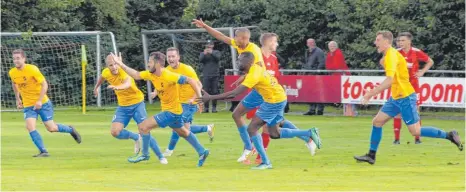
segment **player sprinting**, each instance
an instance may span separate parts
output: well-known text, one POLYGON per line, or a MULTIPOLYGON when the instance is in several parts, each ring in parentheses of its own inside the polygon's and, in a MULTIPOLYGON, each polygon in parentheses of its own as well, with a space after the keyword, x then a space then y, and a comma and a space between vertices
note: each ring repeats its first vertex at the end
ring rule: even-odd
MULTIPOLYGON (((214 136, 214 124, 204 125, 191 125, 193 118, 194 114, 199 110, 197 102, 195 101, 196 95, 195 90, 188 84, 184 84, 179 86, 180 100, 182 107, 183 111, 182 115, 184 126, 194 134, 207 132, 212 143, 214 136)), ((190 78, 197 81, 202 88, 199 79, 194 69, 190 66, 180 62, 179 49, 172 47, 168 48, 166 53, 169 65, 166 69, 170 71, 190 78)), ((173 130, 168 147, 164 153, 164 156, 171 156, 174 150, 179 139, 179 135, 173 130)))
POLYGON ((26 56, 24 51, 20 49, 16 49, 12 54, 15 67, 11 68, 9 72, 9 75, 12 81, 12 84, 16 99, 17 109, 23 109, 24 117, 27 129, 33 142, 39 150, 39 154, 32 156, 35 157, 48 157, 49 153, 46 149, 41 136, 36 129, 36 122, 39 115, 42 121, 49 132, 56 132, 69 133, 77 143, 81 143, 81 137, 75 128, 66 125, 54 123, 53 118, 54 112, 52 103, 47 96, 48 84, 45 78, 36 65, 26 64, 26 56))
POLYGON ((205 149, 199 142, 195 135, 185 128, 182 116, 182 107, 179 101, 179 92, 178 84, 190 84, 195 91, 197 97, 201 97, 201 89, 199 86, 197 81, 187 77, 170 71, 164 68, 165 56, 162 52, 154 52, 149 55, 148 70, 139 72, 125 65, 121 60, 121 56, 117 56, 112 53, 112 56, 116 63, 129 75, 136 80, 150 80, 157 91, 161 103, 162 111, 153 117, 145 119, 139 126, 139 131, 142 136, 142 155, 133 158, 129 158, 128 161, 134 163, 149 160, 150 156, 148 151, 150 138, 150 130, 159 127, 169 127, 176 131, 178 135, 184 138, 192 145, 199 155, 199 160, 197 166, 202 167, 209 154, 209 150, 205 149))
POLYGON ((219 100, 233 98, 237 95, 251 88, 252 88, 264 99, 248 127, 248 132, 257 151, 261 155, 262 163, 252 169, 268 169, 272 168, 272 165, 266 154, 263 144, 261 135, 257 134, 258 130, 265 125, 269 132, 270 138, 274 139, 300 137, 311 137, 319 148, 321 147, 321 143, 319 133, 317 128, 312 128, 308 130, 304 130, 283 128, 279 128, 279 123, 284 120, 284 109, 287 102, 287 98, 283 87, 278 83, 276 78, 271 75, 265 69, 255 62, 254 54, 250 52, 243 52, 239 57, 239 69, 247 73, 247 74, 243 82, 233 90, 219 95, 210 95, 204 92, 204 96, 200 98, 204 102, 211 100, 219 100))
MULTIPOLYGON (((206 24, 201 20, 194 19, 192 23, 198 27, 203 28, 211 35, 215 38, 235 48, 239 54, 247 51, 254 54, 254 63, 263 68, 263 63, 262 54, 260 48, 255 44, 250 41, 250 31, 246 28, 239 28, 235 31, 235 35, 234 39, 233 39, 214 29, 206 24)), ((260 95, 253 89, 236 107, 233 112, 232 116, 238 129, 241 138, 244 144, 244 149, 242 155, 238 158, 237 162, 242 162, 246 160, 249 156, 253 150, 253 146, 249 137, 246 123, 242 117, 249 111, 257 107, 262 103, 262 99, 260 95)), ((243 76, 235 82, 240 82, 245 78, 243 76)))
MULTIPOLYGON (((280 74, 278 60, 274 53, 278 46, 278 36, 274 33, 262 33, 260 39, 262 55, 266 70, 273 76, 279 80, 280 74)), ((317 147, 313 141, 308 137, 298 137, 305 142, 305 146, 310 150, 311 155, 315 155, 315 152, 317 147)), ((266 151, 270 141, 270 137, 268 131, 264 125, 263 130, 261 135, 263 142, 263 144, 266 151)), ((280 122, 280 127, 288 128, 292 128, 296 129, 297 127, 293 125, 290 121, 286 120, 280 122)), ((258 108, 255 108, 247 113, 247 118, 250 119, 254 116, 258 108)), ((262 162, 259 153, 256 158, 256 164, 261 164, 262 162)), ((249 163, 249 160, 244 162, 249 163)))
MULTIPOLYGON (((122 140, 132 139, 135 143, 134 148, 135 155, 139 153, 141 148, 141 139, 139 134, 125 129, 132 118, 138 126, 146 119, 147 115, 144 100, 144 96, 135 83, 134 79, 127 75, 125 71, 120 68, 111 55, 106 56, 106 62, 107 68, 104 69, 94 88, 94 95, 98 96, 98 88, 106 81, 110 84, 107 88, 114 90, 117 97, 118 105, 114 116, 112 120, 111 129, 111 135, 116 138, 122 140)), ((163 155, 154 138, 150 135, 150 146, 159 159, 160 163, 165 164, 169 163, 163 155)))
MULTIPOLYGON (((409 80, 415 91, 418 96, 417 103, 417 110, 419 111, 420 104, 422 104, 419 96, 421 93, 419 82, 419 78, 423 76, 425 72, 426 72, 432 67, 434 63, 432 59, 425 53, 421 50, 412 46, 412 39, 413 37, 411 33, 407 32, 404 32, 399 34, 397 38, 398 42, 399 48, 398 50, 405 59, 407 63, 408 67, 409 76, 409 80), (420 70, 419 62, 426 62, 425 67, 420 70)), ((397 115, 394 119, 394 131, 395 139, 393 144, 400 144, 400 130, 402 126, 401 123, 401 116, 397 115)), ((421 141, 419 136, 415 136, 415 144, 420 144, 421 141)), ((422 126, 421 119, 419 121, 422 126)))
POLYGON ((386 73, 386 78, 380 85, 365 93, 362 102, 364 105, 368 104, 369 100, 384 90, 391 87, 391 96, 387 102, 383 105, 381 109, 373 120, 373 124, 370 142, 370 148, 368 154, 353 157, 357 160, 374 164, 376 159, 376 154, 382 135, 382 126, 392 118, 399 114, 407 126, 410 132, 414 136, 418 136, 436 138, 440 138, 449 140, 457 146, 462 152, 463 148, 463 145, 457 131, 446 132, 440 129, 433 127, 421 127, 419 114, 416 106, 417 98, 415 91, 409 80, 409 75, 407 63, 402 54, 392 47, 393 37, 392 33, 388 31, 379 31, 374 42, 377 48, 377 51, 384 54, 384 65, 386 73))

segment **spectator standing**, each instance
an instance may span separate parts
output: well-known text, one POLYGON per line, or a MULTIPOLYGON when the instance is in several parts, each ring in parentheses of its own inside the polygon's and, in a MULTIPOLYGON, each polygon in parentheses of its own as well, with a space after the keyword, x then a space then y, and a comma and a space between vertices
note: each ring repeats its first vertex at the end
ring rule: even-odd
MULTIPOLYGON (((214 50, 214 43, 209 41, 205 48, 203 52, 201 52, 199 58, 200 62, 203 67, 202 76, 203 74, 203 89, 208 93, 212 95, 218 94, 218 85, 220 73, 219 68, 219 63, 221 54, 218 50, 214 50)), ((212 113, 217 113, 216 105, 217 107, 217 101, 213 99, 212 104, 212 113)), ((204 104, 204 113, 209 113, 209 101, 204 104)))
MULTIPOLYGON (((312 70, 321 70, 325 69, 325 54, 322 49, 318 48, 315 43, 315 39, 308 39, 307 41, 308 51, 306 51, 306 60, 303 69, 312 70)), ((324 109, 324 104, 322 103, 310 103, 310 108, 308 112, 304 113, 304 115, 323 115, 324 109), (317 114, 316 111, 316 107, 317 109, 317 114)))
MULTIPOLYGON (((335 41, 331 41, 328 43, 328 47, 329 51, 326 58, 326 69, 329 70, 349 70, 349 69, 346 63, 343 52, 339 49, 338 45, 335 41)), ((357 116, 356 107, 354 104, 345 104, 343 105, 344 109, 344 115, 347 116, 357 116)), ((348 72, 332 72, 332 75, 350 75, 350 73, 348 72)))

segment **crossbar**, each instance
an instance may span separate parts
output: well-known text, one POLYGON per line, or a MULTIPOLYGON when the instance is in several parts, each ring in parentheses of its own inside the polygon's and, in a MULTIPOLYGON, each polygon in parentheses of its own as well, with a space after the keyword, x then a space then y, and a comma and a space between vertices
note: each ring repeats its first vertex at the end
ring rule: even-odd
MULTIPOLYGON (((206 30, 202 28, 198 28, 194 29, 168 29, 150 30, 142 30, 141 33, 144 34, 163 34, 182 33, 195 33, 206 32, 206 30)), ((231 28, 229 27, 223 27, 221 28, 213 28, 216 30, 224 32, 229 32, 231 28)), ((246 28, 250 29, 255 28, 260 28, 257 26, 246 26, 240 28, 246 28)), ((236 27, 232 29, 237 29, 241 27, 236 27)))

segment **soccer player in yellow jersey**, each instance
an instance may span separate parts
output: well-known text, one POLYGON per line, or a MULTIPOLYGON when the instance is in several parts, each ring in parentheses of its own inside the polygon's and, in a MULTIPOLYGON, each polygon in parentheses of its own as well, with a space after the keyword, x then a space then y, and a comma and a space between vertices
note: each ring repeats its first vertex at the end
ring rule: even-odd
POLYGON ((47 96, 48 84, 45 78, 40 71, 37 66, 30 64, 26 64, 26 56, 24 51, 20 49, 12 51, 13 61, 15 65, 9 72, 9 75, 12 81, 12 84, 16 99, 17 106, 18 110, 23 108, 24 118, 26 122, 26 127, 33 142, 41 153, 33 156, 34 157, 48 157, 49 154, 45 147, 41 137, 39 133, 36 129, 36 123, 38 116, 40 116, 46 128, 50 132, 58 132, 69 133, 74 138, 77 143, 81 143, 81 137, 74 127, 61 124, 56 124, 53 120, 54 111, 52 103, 47 96))
MULTIPOLYGON (((235 37, 231 38, 216 30, 206 24, 201 20, 194 19, 192 23, 198 27, 203 28, 210 34, 217 39, 223 41, 223 42, 232 46, 236 49, 239 54, 246 52, 248 52, 254 55, 254 64, 261 67, 265 67, 263 61, 262 53, 260 47, 250 41, 250 31, 246 28, 240 28, 235 31, 235 37)), ((246 161, 253 150, 253 146, 251 142, 247 131, 247 127, 246 123, 242 117, 249 111, 254 109, 260 105, 263 100, 254 88, 238 105, 234 110, 232 115, 234 120, 236 124, 242 140, 244 144, 244 150, 242 154, 237 161, 240 162, 246 161)), ((244 80, 245 76, 241 76, 234 84, 238 84, 244 80)))
POLYGON ((142 161, 149 160, 149 155, 148 151, 150 138, 150 130, 159 127, 170 127, 180 136, 184 138, 192 145, 199 155, 199 160, 197 166, 201 168, 209 154, 209 150, 205 149, 199 142, 195 135, 185 128, 182 116, 183 109, 179 100, 179 85, 189 84, 195 92, 197 97, 201 97, 201 89, 197 81, 188 77, 174 73, 164 68, 165 60, 165 55, 160 52, 154 52, 149 55, 148 70, 139 72, 125 65, 122 61, 120 56, 112 55, 116 63, 129 75, 136 80, 150 80, 156 90, 161 103, 162 111, 152 118, 148 118, 139 124, 139 130, 142 136, 142 155, 134 158, 129 158, 128 161, 134 163, 142 161))
MULTIPOLYGON (((195 100, 196 94, 192 87, 189 84, 179 85, 179 98, 182 105, 183 111, 182 116, 185 127, 195 134, 200 133, 207 132, 212 143, 214 135, 213 128, 214 130, 214 124, 206 125, 191 125, 193 120, 193 116, 198 110, 198 105, 195 100)), ((179 49, 172 47, 168 48, 166 53, 169 65, 166 69, 173 72, 178 74, 183 75, 197 81, 200 87, 202 86, 196 73, 194 69, 190 66, 180 62, 179 49)), ((179 139, 179 135, 173 130, 168 147, 164 153, 164 156, 171 156, 176 145, 179 139)))
MULTIPOLYGON (((127 130, 126 128, 132 118, 139 125, 146 119, 147 115, 144 100, 144 96, 135 83, 134 79, 129 76, 117 65, 110 54, 106 58, 106 62, 107 68, 104 69, 101 76, 97 82, 94 89, 94 95, 97 96, 99 87, 106 81, 110 84, 108 88, 114 90, 117 97, 118 106, 112 120, 111 131, 112 136, 118 139, 131 139, 135 141, 135 154, 140 153, 140 138, 139 134, 127 130)), ((164 165, 168 163, 167 159, 163 156, 157 143, 152 136, 150 139, 150 147, 158 157, 160 162, 164 165)))
POLYGON ((410 82, 407 63, 402 54, 392 47, 393 39, 393 34, 388 31, 379 31, 374 42, 378 52, 384 54, 383 64, 386 74, 386 78, 380 85, 369 91, 367 91, 363 97, 362 104, 367 105, 369 100, 381 92, 386 89, 391 88, 391 96, 387 102, 382 107, 374 119, 370 141, 370 146, 369 153, 361 156, 354 156, 356 160, 373 164, 375 164, 376 154, 382 135, 382 128, 384 124, 400 113, 403 120, 408 127, 410 133, 414 136, 418 136, 436 138, 440 138, 449 140, 457 146, 462 152, 463 146, 457 131, 453 130, 449 132, 433 127, 421 127, 419 114, 416 106, 417 98, 415 91, 410 82))
POLYGON ((272 168, 272 165, 266 154, 262 141, 261 135, 256 132, 265 125, 268 130, 271 139, 290 138, 303 136, 310 137, 316 144, 319 149, 321 145, 318 129, 314 128, 307 130, 280 128, 279 125, 284 119, 284 111, 287 101, 287 97, 283 88, 277 81, 277 79, 268 72, 265 69, 254 62, 254 55, 250 52, 243 52, 239 57, 239 69, 247 73, 244 82, 232 91, 217 95, 208 95, 205 91, 203 97, 199 99, 205 102, 211 100, 219 100, 231 98, 251 88, 255 90, 263 99, 258 110, 247 128, 248 133, 251 137, 253 143, 262 160, 262 163, 252 169, 268 169, 272 168))

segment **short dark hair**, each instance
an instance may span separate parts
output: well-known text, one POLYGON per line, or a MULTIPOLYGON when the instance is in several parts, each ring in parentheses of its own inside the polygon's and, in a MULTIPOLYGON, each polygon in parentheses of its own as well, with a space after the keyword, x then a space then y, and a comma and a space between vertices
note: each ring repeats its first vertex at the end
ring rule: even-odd
POLYGON ((26 57, 26 55, 24 51, 25 50, 19 49, 17 49, 13 51, 12 54, 19 54, 23 57, 26 57))
POLYGON ((247 51, 240 54, 238 60, 239 64, 239 68, 242 72, 246 67, 248 65, 252 65, 254 63, 255 57, 253 53, 248 51, 247 51))
POLYGON ((165 63, 165 54, 161 52, 157 52, 159 51, 155 52, 151 52, 149 56, 151 58, 154 60, 158 63, 164 65, 165 63))
POLYGON ((268 39, 273 37, 277 37, 278 39, 278 35, 274 33, 263 33, 262 35, 261 33, 260 40, 260 44, 263 45, 264 45, 264 42, 268 39))
POLYGON ((175 47, 169 47, 167 50, 167 52, 172 51, 176 51, 179 55, 179 49, 175 47))
POLYGON ((412 40, 413 36, 410 32, 401 32, 400 34, 399 32, 398 38, 404 36, 408 38, 410 40, 412 40))
POLYGON ((235 36, 236 36, 240 33, 246 32, 246 33, 250 34, 250 30, 248 28, 242 27, 241 28, 237 28, 235 31, 235 36))
POLYGON ((382 37, 390 41, 391 42, 393 42, 393 34, 389 31, 378 31, 377 33, 377 37, 378 35, 382 35, 382 37))

